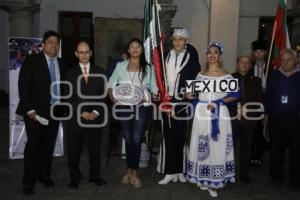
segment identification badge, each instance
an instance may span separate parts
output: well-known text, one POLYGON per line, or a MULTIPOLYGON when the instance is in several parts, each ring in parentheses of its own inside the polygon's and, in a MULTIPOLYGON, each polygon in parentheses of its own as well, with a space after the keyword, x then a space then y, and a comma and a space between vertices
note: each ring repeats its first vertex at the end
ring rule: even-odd
POLYGON ((288 96, 281 96, 281 103, 283 104, 287 104, 288 102, 288 96))

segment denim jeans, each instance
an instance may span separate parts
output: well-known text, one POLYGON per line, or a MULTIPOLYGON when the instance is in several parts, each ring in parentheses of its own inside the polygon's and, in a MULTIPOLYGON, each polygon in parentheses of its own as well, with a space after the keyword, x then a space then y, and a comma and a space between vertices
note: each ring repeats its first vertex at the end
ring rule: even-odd
POLYGON ((140 160, 141 148, 141 140, 144 135, 145 130, 147 122, 149 118, 150 112, 150 107, 140 106, 119 106, 116 108, 126 110, 126 112, 121 112, 117 114, 118 117, 125 118, 129 118, 127 119, 120 119, 120 121, 122 128, 123 136, 125 141, 125 145, 127 162, 127 167, 134 170, 138 169, 140 160))

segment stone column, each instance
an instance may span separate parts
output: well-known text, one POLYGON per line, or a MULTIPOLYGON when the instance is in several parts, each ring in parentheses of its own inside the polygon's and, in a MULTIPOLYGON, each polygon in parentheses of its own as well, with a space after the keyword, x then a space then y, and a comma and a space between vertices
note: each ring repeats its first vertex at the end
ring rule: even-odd
POLYGON ((161 28, 163 33, 170 34, 171 29, 172 25, 172 19, 173 19, 175 15, 177 10, 177 6, 172 4, 172 0, 158 0, 158 2, 161 6, 162 10, 161 8, 160 16, 161 28))
POLYGON ((10 36, 18 36, 27 37, 31 36, 31 27, 32 17, 32 13, 31 9, 27 8, 11 8, 9 11, 10 30, 9 33, 10 36))
POLYGON ((233 72, 235 69, 235 62, 237 55, 238 38, 239 16, 240 0, 230 0, 230 4, 227 0, 212 0, 210 8, 209 37, 209 41, 218 41, 224 43, 224 47, 225 51, 223 57, 224 68, 229 72, 233 72))
POLYGON ((32 34, 32 25, 31 27, 32 21, 32 15, 39 11, 40 9, 40 5, 41 1, 35 0, 37 1, 21 0, 17 0, 9 2, 4 0, 0 0, 0 8, 6 11, 9 15, 9 28, 10 26, 9 36, 26 37, 30 37, 32 34))
POLYGON ((39 11, 40 3, 41 5, 41 0, 0 0, 1 19, 1 23, 0 46, 0 60, 2 61, 0 64, 0 86, 1 84, 0 90, 4 89, 8 93, 9 91, 8 82, 9 73, 8 58, 8 54, 7 37, 32 37, 32 16, 34 13, 39 11))

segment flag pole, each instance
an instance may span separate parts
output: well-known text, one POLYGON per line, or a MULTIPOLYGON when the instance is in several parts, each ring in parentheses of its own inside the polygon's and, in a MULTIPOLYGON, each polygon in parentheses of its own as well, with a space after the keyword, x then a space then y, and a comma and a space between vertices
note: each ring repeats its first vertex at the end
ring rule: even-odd
POLYGON ((274 24, 272 35, 272 37, 270 47, 269 54, 267 62, 267 66, 265 80, 261 80, 265 82, 264 84, 265 84, 268 76, 268 73, 270 64, 271 56, 273 48, 274 41, 275 37, 275 34, 277 26, 277 21, 275 21, 274 24))
MULTIPOLYGON (((168 93, 167 78, 166 74, 165 63, 163 52, 164 54, 163 50, 162 37, 160 23, 160 19, 157 6, 157 0, 153 0, 155 4, 155 12, 158 25, 158 30, 160 41, 160 50, 162 61, 162 65, 164 80, 164 84, 166 92, 167 93, 163 95, 169 94, 168 93)), ((172 127, 171 120, 172 110, 171 108, 171 114, 168 114, 168 123, 170 130, 172 127)), ((165 98, 164 96, 163 98, 165 98)))
POLYGON ((158 29, 160 40, 160 49, 162 60, 163 74, 165 82, 165 88, 168 93, 168 88, 166 82, 167 78, 166 74, 164 58, 163 51, 162 37, 160 24, 160 20, 157 7, 157 0, 154 0, 155 4, 155 11, 157 12, 155 12, 158 23, 158 29))

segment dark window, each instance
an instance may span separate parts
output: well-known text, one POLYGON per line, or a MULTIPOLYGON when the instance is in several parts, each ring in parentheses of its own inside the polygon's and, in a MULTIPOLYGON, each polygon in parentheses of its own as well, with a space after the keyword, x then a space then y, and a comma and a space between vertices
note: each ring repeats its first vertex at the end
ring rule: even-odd
MULTIPOLYGON (((266 40, 270 42, 272 38, 272 34, 273 28, 274 17, 261 17, 259 22, 258 39, 261 39, 266 40)), ((292 27, 293 18, 291 17, 287 17, 287 22, 290 39, 291 39, 292 27)))
MULTIPOLYGON (((71 64, 76 64, 77 60, 74 54, 76 44, 81 40, 84 40, 90 43, 91 47, 91 50, 94 51, 93 40, 94 42, 93 19, 93 13, 89 12, 69 12, 61 11, 59 14, 59 30, 62 40, 62 57, 68 60, 71 64)), ((94 54, 92 54, 91 61, 92 62, 94 62, 94 54)))

